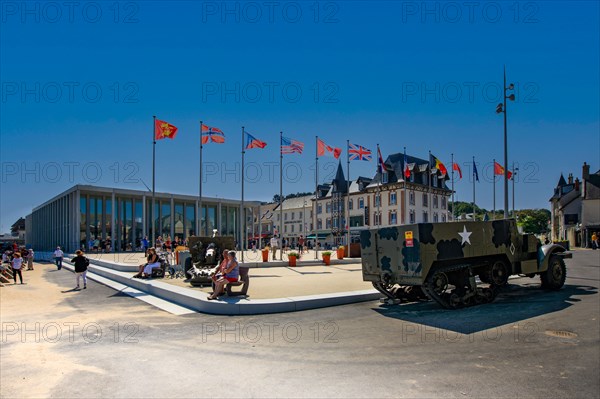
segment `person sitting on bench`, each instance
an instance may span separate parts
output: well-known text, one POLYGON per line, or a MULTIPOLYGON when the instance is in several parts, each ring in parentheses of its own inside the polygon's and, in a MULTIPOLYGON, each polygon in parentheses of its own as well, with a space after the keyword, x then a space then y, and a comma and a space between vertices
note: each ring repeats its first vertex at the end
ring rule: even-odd
POLYGON ((153 268, 157 268, 161 266, 158 256, 154 247, 148 249, 147 263, 143 264, 139 266, 139 270, 137 274, 132 277, 136 278, 141 278, 151 276, 153 268))
POLYGON ((224 294, 224 287, 230 282, 234 282, 238 281, 239 275, 239 265, 236 258, 236 251, 229 251, 229 259, 226 267, 224 271, 224 275, 215 281, 215 289, 212 295, 211 295, 206 299, 210 300, 218 299, 218 296, 224 294))

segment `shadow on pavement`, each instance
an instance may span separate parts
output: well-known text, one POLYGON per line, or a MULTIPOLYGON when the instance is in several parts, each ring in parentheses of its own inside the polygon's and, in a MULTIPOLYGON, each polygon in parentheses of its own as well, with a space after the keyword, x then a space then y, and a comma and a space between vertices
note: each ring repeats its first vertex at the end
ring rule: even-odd
POLYGON ((431 301, 389 306, 383 305, 375 310, 383 316, 418 324, 452 331, 464 334, 470 334, 504 325, 518 322, 538 316, 563 310, 580 301, 576 296, 589 295, 598 295, 598 288, 582 285, 565 285, 560 291, 545 291, 540 289, 539 284, 527 284, 525 285, 509 285, 496 299, 493 303, 455 310, 442 309, 435 303, 431 301))

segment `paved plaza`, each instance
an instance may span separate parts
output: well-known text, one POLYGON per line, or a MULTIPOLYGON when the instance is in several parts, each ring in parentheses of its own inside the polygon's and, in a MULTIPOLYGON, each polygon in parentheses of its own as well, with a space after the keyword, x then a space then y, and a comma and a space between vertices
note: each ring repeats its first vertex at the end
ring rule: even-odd
MULTIPOLYGON (((529 398, 598 397, 600 388, 598 376, 600 353, 598 286, 600 277, 600 251, 574 251, 574 258, 567 261, 568 277, 564 288, 557 292, 541 292, 538 279, 518 278, 491 304, 454 311, 443 310, 428 301, 389 307, 374 301, 299 312, 249 316, 217 316, 195 313, 179 316, 169 313, 100 284, 89 282, 87 290, 74 291, 74 275, 67 270, 56 271, 52 264, 36 263, 36 270, 24 272, 25 285, 11 285, 0 289, 2 328, 2 350, 0 373, 3 398, 22 397, 390 397, 438 397, 442 398, 525 397, 529 398), (223 386, 223 369, 230 378, 223 386)), ((287 276, 263 278, 273 281, 294 278, 287 276)), ((360 281, 360 272, 343 271, 360 281)))

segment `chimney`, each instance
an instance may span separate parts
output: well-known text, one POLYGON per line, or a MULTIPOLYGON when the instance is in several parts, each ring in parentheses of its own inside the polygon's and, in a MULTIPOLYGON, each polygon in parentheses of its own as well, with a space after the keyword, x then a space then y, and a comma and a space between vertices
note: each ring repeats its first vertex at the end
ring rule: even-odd
POLYGON ((580 187, 580 181, 577 177, 575 180, 575 190, 578 191, 579 191, 580 187))
POLYGON ((569 185, 573 184, 573 175, 571 172, 568 177, 568 183, 569 185))
POLYGON ((590 169, 590 165, 589 165, 585 162, 584 162, 582 170, 582 180, 589 180, 590 175, 589 173, 590 169))

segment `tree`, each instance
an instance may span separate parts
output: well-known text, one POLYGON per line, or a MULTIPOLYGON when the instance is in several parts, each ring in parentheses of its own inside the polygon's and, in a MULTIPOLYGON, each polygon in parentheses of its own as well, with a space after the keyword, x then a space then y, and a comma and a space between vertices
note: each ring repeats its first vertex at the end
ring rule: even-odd
POLYGON ((538 235, 546 233, 548 230, 548 223, 551 217, 551 212, 546 209, 524 209, 516 212, 517 216, 517 225, 522 227, 524 233, 530 233, 538 235))

